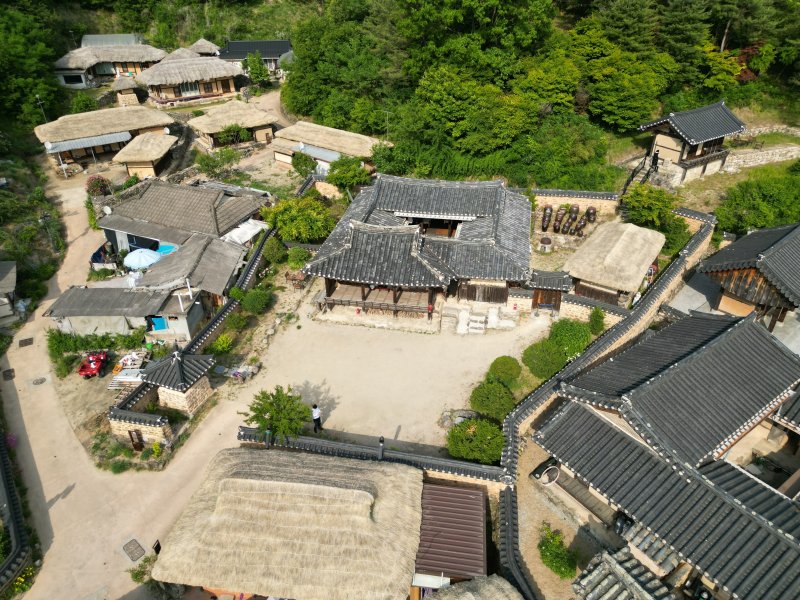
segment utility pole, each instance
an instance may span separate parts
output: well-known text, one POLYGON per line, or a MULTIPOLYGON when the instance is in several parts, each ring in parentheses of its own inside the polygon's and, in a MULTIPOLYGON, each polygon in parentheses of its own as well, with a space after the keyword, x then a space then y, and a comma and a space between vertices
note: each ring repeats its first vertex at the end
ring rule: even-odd
POLYGON ((49 122, 48 121, 43 107, 44 103, 38 94, 36 94, 36 101, 40 108, 42 112, 45 123, 49 122))
POLYGON ((394 113, 387 110, 382 110, 380 111, 384 113, 386 117, 386 123, 385 127, 386 131, 385 136, 386 134, 386 139, 388 142, 389 134, 389 116, 394 113))

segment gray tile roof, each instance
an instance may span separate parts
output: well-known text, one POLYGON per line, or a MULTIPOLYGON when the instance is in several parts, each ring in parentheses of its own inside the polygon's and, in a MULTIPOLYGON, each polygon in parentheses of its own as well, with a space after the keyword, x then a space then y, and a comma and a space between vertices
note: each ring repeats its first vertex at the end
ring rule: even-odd
POLYGON ((571 586, 578 597, 587 600, 672 600, 674 597, 670 591, 656 576, 633 557, 629 549, 625 547, 612 554, 606 550, 593 557, 585 569, 571 586))
POLYGON ((680 471, 587 406, 570 401, 534 436, 534 440, 603 496, 667 543, 691 564, 696 566, 715 582, 738 598, 774 600, 800 597, 800 546, 773 527, 767 519, 750 511, 719 487, 712 485, 691 469, 680 471))
POLYGON ((784 401, 800 380, 800 358, 785 347, 751 316, 741 320, 695 313, 691 317, 680 320, 655 334, 648 334, 640 342, 624 352, 579 375, 562 386, 562 391, 570 397, 602 407, 616 410, 651 446, 666 454, 673 454, 684 462, 697 465, 727 447, 784 401))
POLYGON ((246 251, 242 246, 200 234, 195 234, 176 251, 164 257, 149 269, 137 283, 137 287, 152 288, 175 289, 185 287, 187 277, 192 287, 222 296, 236 271, 242 263, 242 259, 246 251))
POLYGON ((707 223, 714 225, 717 221, 715 215, 709 213, 698 211, 683 207, 679 207, 672 210, 674 214, 707 223))
POLYGON ((177 391, 184 392, 197 382, 202 376, 206 374, 215 363, 214 357, 209 355, 184 354, 177 350, 170 355, 147 365, 142 374, 142 381, 177 391))
POLYGON ((789 300, 796 306, 800 306, 800 223, 767 229, 758 230, 740 238, 701 263, 697 271, 707 273, 711 272, 750 268, 755 268, 789 300))
POLYGON ((654 121, 639 126, 639 131, 644 131, 665 123, 669 123, 671 129, 689 144, 697 144, 723 137, 743 132, 746 128, 745 124, 740 120, 726 107, 723 100, 716 103, 694 109, 676 113, 672 113, 654 121))
POLYGON ((552 196, 561 197, 570 197, 588 199, 594 199, 615 200, 619 198, 619 193, 613 192, 574 190, 550 189, 533 189, 529 192, 536 197, 548 197, 552 196))
POLYGON ((141 237, 153 239, 163 242, 180 245, 186 242, 193 234, 189 231, 154 223, 131 218, 119 214, 113 213, 98 219, 98 224, 102 229, 114 231, 118 231, 141 237))
POLYGON ((738 466, 723 460, 717 460, 700 467, 699 472, 715 485, 733 497, 745 507, 769 521, 775 529, 800 542, 800 504, 784 495, 738 466))
POLYGON ((797 392, 781 405, 777 411, 772 415, 773 419, 785 423, 796 430, 800 429, 800 392, 797 392))
POLYGON ((527 198, 509 191, 499 182, 451 182, 411 179, 379 175, 375 184, 358 195, 316 256, 303 270, 308 274, 353 282, 392 285, 446 286, 452 278, 471 278, 523 281, 529 276, 531 206, 527 198), (409 226, 407 219, 412 217, 462 220, 457 237, 447 238, 430 235, 411 235, 419 226, 409 226), (403 264, 385 265, 386 256, 403 264))
POLYGON ((680 556, 662 539, 651 532, 640 523, 634 523, 634 525, 626 529, 623 533, 623 538, 628 541, 630 547, 635 548, 641 552, 656 564, 665 573, 671 573, 678 565, 681 561, 680 556))
MULTIPOLYGON (((143 187, 138 195, 125 200, 113 208, 112 216, 117 216, 188 232, 219 236, 223 235, 256 213, 267 200, 251 196, 227 196, 224 191, 193 186, 174 185, 159 181, 154 181, 143 187)), ((104 217, 99 220, 100 227, 111 229, 104 217)))
POLYGON ((530 286, 537 289, 568 291, 572 288, 572 279, 567 272, 559 271, 554 272, 535 270, 531 274, 530 286))
POLYGON ((133 33, 121 33, 117 34, 86 34, 81 37, 81 47, 107 46, 120 45, 135 45, 143 43, 143 38, 141 34, 133 33))
POLYGON ((170 295, 170 290, 133 290, 126 288, 92 288, 72 287, 67 290, 45 311, 44 316, 57 317, 84 316, 112 316, 143 317, 157 314, 170 295))

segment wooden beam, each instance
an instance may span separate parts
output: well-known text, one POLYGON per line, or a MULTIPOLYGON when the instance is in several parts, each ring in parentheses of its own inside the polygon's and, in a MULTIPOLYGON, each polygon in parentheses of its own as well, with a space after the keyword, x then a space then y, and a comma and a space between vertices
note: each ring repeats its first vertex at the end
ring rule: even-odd
POLYGON ((768 329, 772 333, 778 320, 781 311, 780 307, 776 307, 772 310, 772 314, 768 329))

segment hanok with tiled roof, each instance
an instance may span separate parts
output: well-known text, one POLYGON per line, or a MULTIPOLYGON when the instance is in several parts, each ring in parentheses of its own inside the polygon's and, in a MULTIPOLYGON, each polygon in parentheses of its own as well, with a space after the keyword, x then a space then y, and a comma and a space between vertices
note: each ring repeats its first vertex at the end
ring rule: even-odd
POLYGON ((374 185, 359 194, 314 258, 304 269, 307 274, 326 278, 325 303, 330 306, 341 304, 398 311, 431 313, 437 292, 457 288, 459 298, 505 303, 508 296, 508 286, 523 283, 529 278, 531 204, 527 198, 509 191, 501 182, 454 182, 412 179, 379 175, 374 185))
POLYGON ((731 474, 727 465, 715 465, 714 473, 704 465, 705 473, 690 466, 682 466, 661 455, 602 413, 584 404, 575 401, 566 403, 534 436, 534 440, 560 462, 562 470, 589 486, 598 495, 630 517, 636 529, 641 527, 699 572, 726 597, 757 600, 774 600, 800 597, 800 544, 794 534, 797 518, 791 501, 753 479, 742 478, 740 473, 731 474), (773 521, 777 513, 781 515, 780 525, 773 521), (783 507, 791 513, 785 516, 783 507))
POLYGON ((684 170, 681 180, 718 171, 723 167, 728 153, 723 147, 724 137, 742 133, 746 129, 745 124, 728 109, 723 100, 713 104, 685 111, 669 114, 639 127, 639 131, 654 131, 655 135, 650 151, 650 155, 657 154, 659 159, 668 161, 684 170))
POLYGON ((533 290, 532 310, 545 309, 549 309, 556 312, 560 311, 562 295, 572 289, 573 284, 572 277, 566 271, 556 271, 552 272, 537 270, 533 270, 530 280, 529 285, 533 290))
POLYGON ((632 347, 562 384, 562 393, 572 399, 618 413, 631 429, 657 452, 673 461, 696 466, 721 455, 789 398, 800 380, 800 358, 785 347, 752 317, 737 319, 696 313, 644 339, 632 347))
POLYGON ((130 190, 131 194, 115 204, 98 222, 99 226, 106 231, 106 237, 116 251, 140 248, 158 249, 160 243, 179 245, 184 243, 194 234, 198 233, 216 238, 224 235, 256 214, 265 202, 264 198, 246 195, 230 197, 224 190, 171 184, 155 180, 144 183, 130 190))
POLYGON ((574 591, 579 598, 587 600, 673 600, 674 598, 668 587, 661 582, 653 573, 639 562, 631 553, 630 549, 626 547, 613 553, 605 551, 595 556, 572 585, 574 591))
POLYGON ((800 305, 800 223, 754 231, 732 243, 701 263, 697 270, 720 284, 722 290, 715 309, 735 315, 743 315, 755 310, 762 317, 770 316, 769 331, 773 330, 776 322, 783 322, 787 313, 800 305))
POLYGON ((149 364, 143 371, 142 378, 144 382, 158 386, 159 403, 165 406, 179 410, 192 415, 197 409, 212 393, 207 374, 216 362, 212 355, 196 355, 181 352, 176 346, 171 355, 149 364))

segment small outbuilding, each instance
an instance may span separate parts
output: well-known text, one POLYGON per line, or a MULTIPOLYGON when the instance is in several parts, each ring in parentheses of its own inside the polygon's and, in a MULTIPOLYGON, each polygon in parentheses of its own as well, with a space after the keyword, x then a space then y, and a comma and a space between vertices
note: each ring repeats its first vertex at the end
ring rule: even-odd
POLYGON ((185 101, 230 96, 236 93, 234 78, 242 73, 242 68, 237 64, 230 63, 213 56, 202 56, 186 49, 179 49, 159 63, 143 71, 138 75, 137 80, 147 87, 151 100, 158 105, 167 105, 185 101))
POLYGON ((178 410, 189 415, 194 414, 213 393, 207 374, 216 362, 212 355, 197 355, 180 352, 177 348, 171 355, 149 364, 145 368, 142 374, 142 381, 158 386, 159 405, 178 410))
POLYGON ((189 50, 203 56, 215 56, 220 51, 220 47, 213 43, 203 38, 200 38, 187 48, 189 50))
POLYGON ((126 165, 128 176, 138 175, 141 179, 157 176, 161 165, 170 150, 178 140, 176 136, 160 134, 149 132, 136 137, 114 156, 113 162, 126 165))
POLYGON ((278 119, 276 115, 262 110, 251 104, 237 100, 233 100, 224 104, 209 108, 204 115, 189 120, 188 125, 197 132, 198 138, 207 148, 212 149, 218 146, 232 143, 234 140, 221 140, 220 136, 226 128, 237 125, 248 132, 253 141, 267 143, 272 142, 274 125, 278 119))
POLYGON ((575 280, 575 294, 612 304, 627 305, 635 292, 639 290, 650 268, 654 264, 665 242, 665 236, 660 232, 631 224, 614 221, 600 224, 597 228, 566 262, 563 269, 575 280))
POLYGON ((140 104, 139 99, 136 93, 138 86, 134 78, 126 76, 120 76, 112 83, 112 90, 117 93, 117 103, 121 106, 137 106, 140 104))

